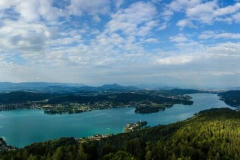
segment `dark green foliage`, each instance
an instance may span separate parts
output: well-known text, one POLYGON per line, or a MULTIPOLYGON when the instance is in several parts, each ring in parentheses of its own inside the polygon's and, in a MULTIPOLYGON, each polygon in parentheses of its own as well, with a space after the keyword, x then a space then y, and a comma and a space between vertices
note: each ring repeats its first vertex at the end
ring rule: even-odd
POLYGON ((50 94, 38 93, 32 92, 16 91, 17 92, 4 93, 0 94, 0 103, 4 104, 17 103, 24 103, 28 101, 36 101, 43 100, 52 96, 50 94))
POLYGON ((240 90, 232 90, 234 91, 229 91, 221 93, 218 94, 218 95, 222 101, 223 100, 226 104, 233 106, 240 106, 240 90))
POLYGON ((147 106, 145 107, 136 107, 135 109, 135 113, 152 113, 157 112, 161 110, 165 110, 165 108, 159 107, 153 107, 147 106))
POLYGON ((120 151, 118 151, 115 153, 110 153, 99 159, 102 160, 137 160, 134 156, 127 152, 119 150, 120 151))
MULTIPOLYGON (((154 95, 147 93, 143 92, 145 93, 120 93, 103 95, 101 94, 94 96, 73 95, 67 95, 57 96, 49 99, 48 103, 50 104, 54 104, 66 102, 86 103, 90 103, 89 102, 93 103, 101 101, 106 101, 111 102, 115 104, 121 103, 125 104, 126 103, 133 102, 150 101, 161 104, 170 102, 175 103, 191 104, 194 102, 186 100, 174 99, 166 97, 162 97, 154 95)), ((158 93, 161 94, 167 95, 167 93, 161 92, 158 93)))
POLYGON ((204 93, 198 90, 192 89, 173 89, 169 91, 170 93, 181 94, 189 94, 200 93, 204 93))
POLYGON ((0 137, 0 147, 3 147, 7 145, 5 141, 4 142, 3 138, 0 137))
POLYGON ((138 138, 134 138, 134 139, 129 140, 125 142, 125 149, 124 147, 125 151, 126 151, 131 154, 140 159, 143 159, 145 155, 145 145, 146 147, 145 141, 142 140, 138 138))
POLYGON ((7 145, 7 144, 4 140, 4 139, 0 137, 0 151, 4 151, 12 149, 13 149, 17 148, 12 146, 7 145))
POLYGON ((240 112, 239 112, 226 108, 220 109, 211 109, 197 113, 194 117, 187 120, 164 126, 158 126, 128 133, 124 133, 116 135, 96 141, 92 141, 81 143, 77 143, 74 138, 64 138, 57 140, 49 141, 42 143, 37 143, 15 151, 4 151, 0 152, 0 160, 6 160, 13 159, 17 160, 22 159, 52 159, 85 160, 114 160, 112 159, 120 160, 124 159, 139 160, 157 160, 161 159, 168 160, 174 160, 178 159, 187 160, 193 159, 199 160, 214 159, 225 160, 240 159, 240 112))

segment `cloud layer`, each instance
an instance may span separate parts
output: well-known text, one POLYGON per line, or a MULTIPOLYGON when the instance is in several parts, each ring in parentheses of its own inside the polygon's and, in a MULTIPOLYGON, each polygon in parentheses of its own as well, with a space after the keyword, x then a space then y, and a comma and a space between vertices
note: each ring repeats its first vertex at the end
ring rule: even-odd
POLYGON ((233 0, 227 2, 214 0, 176 0, 169 2, 154 0, 150 1, 98 0, 91 1, 77 0, 28 0, 24 1, 18 0, 0 0, 0 81, 9 81, 13 82, 34 81, 66 82, 83 83, 91 85, 99 85, 107 83, 119 83, 125 85, 130 85, 146 83, 184 87, 228 87, 240 85, 239 63, 240 57, 240 32, 239 28, 240 22, 240 3, 233 0))

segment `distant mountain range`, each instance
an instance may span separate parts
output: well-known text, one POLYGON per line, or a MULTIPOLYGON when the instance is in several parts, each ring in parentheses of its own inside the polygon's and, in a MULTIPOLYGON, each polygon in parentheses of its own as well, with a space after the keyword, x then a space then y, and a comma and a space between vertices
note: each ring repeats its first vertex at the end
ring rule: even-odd
POLYGON ((40 82, 26 82, 18 83, 4 82, 0 82, 0 89, 13 88, 40 88, 52 86, 68 86, 77 87, 84 86, 84 84, 72 83, 56 83, 40 82))
MULTIPOLYGON (((4 82, 0 82, 0 93, 6 93, 14 91, 29 91, 33 92, 54 93, 66 93, 87 92, 93 92, 106 91, 117 92, 121 91, 142 90, 166 90, 171 91, 169 90, 174 90, 174 92, 178 92, 179 91, 173 89, 175 89, 179 87, 160 86, 153 84, 144 84, 133 86, 123 86, 115 83, 113 84, 107 84, 100 86, 95 87, 93 86, 88 86, 83 84, 77 83, 58 83, 38 82, 26 82, 18 83, 4 82)), ((187 90, 187 93, 181 93, 184 94, 190 94, 191 92, 195 92, 196 94, 196 90, 191 91, 187 90)))
POLYGON ((37 82, 30 82, 16 83, 4 82, 0 82, 0 92, 4 92, 21 91, 29 91, 44 92, 48 92, 52 93, 56 92, 61 93, 75 92, 82 91, 112 91, 117 90, 115 91, 132 90, 138 90, 139 88, 132 86, 122 86, 115 83, 116 84, 107 84, 97 87, 89 86, 83 85, 85 84, 69 83, 57 83, 37 82))
POLYGON ((38 82, 26 82, 18 83, 4 82, 0 82, 0 92, 4 92, 19 91, 32 91, 47 92, 56 91, 54 90, 59 91, 66 90, 66 88, 78 88, 84 86, 84 84, 70 83, 56 83, 38 82))
POLYGON ((149 90, 154 89, 165 90, 169 90, 174 89, 179 87, 173 87, 165 86, 161 86, 154 84, 139 84, 141 85, 136 85, 137 88, 144 89, 148 89, 146 90, 151 89, 149 90))

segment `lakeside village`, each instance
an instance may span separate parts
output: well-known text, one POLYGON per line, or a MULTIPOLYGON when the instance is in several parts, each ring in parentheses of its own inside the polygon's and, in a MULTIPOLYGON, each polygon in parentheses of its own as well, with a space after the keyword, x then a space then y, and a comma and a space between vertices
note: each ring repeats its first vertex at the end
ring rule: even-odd
POLYGON ((72 114, 86 112, 94 110, 112 109, 115 108, 133 107, 137 108, 136 113, 141 113, 137 110, 142 109, 144 109, 152 107, 152 112, 155 112, 165 110, 166 107, 172 107, 173 103, 170 102, 161 104, 153 103, 149 101, 133 102, 127 103, 129 104, 119 103, 106 102, 108 101, 104 102, 96 102, 92 104, 90 103, 72 103, 66 102, 59 104, 46 104, 44 105, 40 103, 36 102, 17 103, 11 104, 0 104, 0 111, 8 111, 18 109, 40 109, 44 110, 44 113, 49 114, 72 114))
MULTIPOLYGON (((140 121, 133 123, 129 123, 125 126, 124 131, 124 133, 132 132, 137 130, 144 129, 142 128, 146 127, 147 123, 147 121, 141 121, 140 119, 140 121)), ((114 135, 112 134, 107 134, 105 135, 97 134, 89 137, 85 137, 78 139, 81 141, 79 142, 84 142, 92 140, 101 140, 99 139, 110 137, 114 135)))
POLYGON ((134 131, 139 130, 146 126, 147 125, 147 121, 140 121, 142 120, 139 121, 135 123, 128 123, 126 126, 124 130, 125 133, 134 131))
POLYGON ((97 102, 92 104, 88 103, 70 103, 66 102, 59 104, 48 104, 42 105, 41 103, 35 102, 18 103, 10 104, 0 104, 0 111, 8 111, 18 109, 40 109, 44 110, 44 113, 49 114, 70 114, 86 112, 94 110, 110 109, 117 108, 131 107, 138 106, 135 108, 140 107, 146 107, 152 105, 150 104, 160 107, 162 108, 157 110, 164 110, 166 106, 167 107, 170 106, 170 107, 174 104, 170 103, 156 104, 152 104, 153 103, 147 101, 144 101, 140 102, 132 102, 128 104, 121 103, 101 102, 97 102))
MULTIPOLYGON (((142 129, 147 125, 147 121, 140 121, 142 120, 139 121, 135 123, 129 123, 125 126, 124 131, 124 133, 131 132, 142 129)), ((103 138, 105 138, 113 136, 115 134, 106 134, 104 135, 98 134, 94 135, 89 137, 77 138, 74 139, 78 142, 81 142, 82 143, 90 141, 95 140, 99 141, 100 140, 103 138)), ((9 150, 14 150, 18 149, 16 147, 7 145, 5 141, 4 142, 3 138, 0 138, 0 151, 6 150, 11 151, 9 150)))
POLYGON ((0 102, 0 111, 6 111, 18 109, 40 109, 44 110, 44 113, 49 114, 70 114, 86 112, 94 110, 109 109, 115 108, 132 107, 136 108, 135 112, 138 113, 151 113, 161 111, 165 109, 165 108, 169 108, 176 104, 176 101, 186 103, 191 102, 191 96, 181 95, 168 96, 164 95, 157 95, 158 97, 162 98, 171 99, 166 102, 158 103, 145 99, 140 100, 142 101, 117 102, 111 101, 106 100, 96 101, 95 102, 91 101, 83 103, 77 102, 68 102, 58 103, 52 104, 47 102, 50 100, 46 99, 41 101, 29 101, 22 103, 12 103, 4 104, 0 102))

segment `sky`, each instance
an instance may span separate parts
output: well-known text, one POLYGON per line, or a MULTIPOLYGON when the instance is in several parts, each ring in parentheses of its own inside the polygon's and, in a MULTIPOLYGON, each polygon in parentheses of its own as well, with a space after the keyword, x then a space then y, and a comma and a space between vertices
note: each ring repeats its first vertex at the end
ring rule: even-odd
POLYGON ((140 1, 132 0, 26 0, 0 0, 0 82, 46 82, 79 83, 90 85, 98 85, 116 83, 124 85, 152 84, 162 86, 195 87, 233 87, 240 86, 240 0, 144 0, 140 1))

